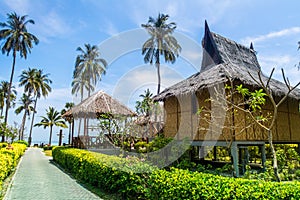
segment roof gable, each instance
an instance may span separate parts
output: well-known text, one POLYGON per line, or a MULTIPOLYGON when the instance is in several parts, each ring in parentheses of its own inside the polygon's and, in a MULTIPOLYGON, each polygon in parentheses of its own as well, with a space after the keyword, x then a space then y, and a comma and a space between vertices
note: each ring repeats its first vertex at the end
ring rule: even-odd
POLYGON ((221 36, 217 34, 210 31, 206 21, 205 22, 205 34, 202 42, 203 48, 203 57, 202 62, 201 71, 211 68, 211 67, 222 63, 227 64, 235 65, 246 68, 254 70, 260 70, 260 66, 257 59, 256 54, 253 48, 253 44, 248 48, 229 39, 221 36))

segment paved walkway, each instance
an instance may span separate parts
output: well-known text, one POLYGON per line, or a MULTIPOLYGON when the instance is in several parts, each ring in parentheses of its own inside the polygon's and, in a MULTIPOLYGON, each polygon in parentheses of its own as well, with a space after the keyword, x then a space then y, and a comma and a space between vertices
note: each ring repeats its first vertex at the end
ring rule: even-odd
POLYGON ((21 161, 20 162, 11 184, 4 199, 6 200, 10 200, 14 199, 19 200, 61 200, 95 200, 100 198, 84 188, 73 179, 62 171, 57 167, 50 162, 51 157, 45 156, 41 149, 35 148, 29 148, 25 153, 21 161))

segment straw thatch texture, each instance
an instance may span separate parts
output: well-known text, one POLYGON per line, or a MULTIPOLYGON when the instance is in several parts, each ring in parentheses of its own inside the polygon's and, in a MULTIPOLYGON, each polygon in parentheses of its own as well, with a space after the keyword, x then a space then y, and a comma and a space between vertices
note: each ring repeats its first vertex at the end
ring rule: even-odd
MULTIPOLYGON (((166 114, 165 134, 169 137, 174 137, 177 133, 177 138, 189 137, 190 134, 196 140, 228 140, 233 134, 235 140, 244 141, 267 141, 267 132, 247 118, 246 114, 241 111, 230 113, 230 111, 226 114, 225 127, 234 127, 234 130, 229 128, 223 128, 221 136, 214 135, 214 131, 210 131, 217 125, 213 123, 211 125, 205 120, 204 113, 196 114, 193 101, 187 97, 196 95, 198 108, 205 107, 209 107, 209 103, 205 101, 212 95, 215 88, 225 87, 225 84, 233 83, 234 87, 241 84, 253 91, 260 88, 258 73, 261 69, 252 45, 248 48, 233 41, 211 32, 206 23, 205 28, 205 35, 202 44, 204 49, 201 70, 197 73, 182 81, 164 90, 153 98, 154 101, 163 101, 165 106, 166 114), (198 116, 200 120, 192 120, 198 116), (196 136, 194 130, 198 128, 196 136), (212 128, 208 126, 213 125, 212 128)), ((279 107, 278 114, 278 119, 273 131, 273 136, 274 142, 300 142, 300 129, 297 127, 300 120, 298 109, 300 97, 300 89, 295 89, 289 95, 286 101, 279 107)), ((270 89, 277 103, 288 91, 286 84, 272 78, 269 83, 270 89)), ((267 113, 274 109, 268 99, 261 112, 267 113)), ((262 81, 266 84, 268 80, 267 76, 262 74, 262 81)))
MULTIPOLYGON (((236 83, 244 84, 245 86, 249 86, 253 88, 258 88, 260 87, 249 74, 249 73, 257 80, 259 80, 257 72, 261 69, 254 50, 244 46, 210 31, 206 23, 205 25, 205 35, 203 39, 203 57, 201 71, 182 81, 164 90, 153 98, 156 101, 163 101, 171 96, 176 96, 195 92, 202 89, 212 87, 219 84, 228 82, 229 78, 236 83)), ((281 96, 287 93, 287 89, 285 84, 272 78, 270 82, 271 89, 275 96, 281 96)), ((300 99, 300 90, 296 89, 289 96, 298 100, 300 99)), ((263 79, 266 84, 267 81, 267 77, 263 75, 263 79)))
POLYGON ((98 91, 98 92, 87 98, 77 105, 72 108, 72 109, 68 111, 63 115, 66 116, 72 114, 74 118, 80 118, 84 117, 95 118, 99 116, 101 114, 109 114, 113 116, 132 116, 136 115, 134 112, 118 101, 109 95, 102 91, 98 91))

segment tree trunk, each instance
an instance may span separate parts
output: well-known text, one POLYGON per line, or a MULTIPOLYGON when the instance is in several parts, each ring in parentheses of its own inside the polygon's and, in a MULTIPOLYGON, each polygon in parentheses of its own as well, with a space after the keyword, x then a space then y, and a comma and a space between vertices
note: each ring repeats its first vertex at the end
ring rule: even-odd
MULTIPOLYGON (((14 74, 15 66, 16 56, 16 52, 15 50, 13 54, 13 58, 12 69, 10 79, 8 91, 6 102, 6 106, 5 115, 4 123, 7 124, 8 116, 8 111, 10 107, 10 99, 11 91, 12 83, 14 74)), ((2 140, 0 141, 4 142, 5 140, 5 136, 3 133, 2 138, 2 140)))
POLYGON ((73 145, 74 131, 74 117, 72 120, 72 134, 71 141, 73 147, 73 145))
POLYGON ((24 111, 24 114, 22 120, 21 126, 19 132, 19 140, 23 140, 24 138, 24 128, 26 120, 26 111, 24 111))
POLYGON ((161 81, 160 69, 160 65, 159 60, 156 64, 157 69, 158 83, 157 94, 159 94, 160 93, 161 81))
POLYGON ((50 126, 50 130, 49 143, 50 147, 51 146, 52 134, 52 130, 53 126, 50 126))
POLYGON ((272 131, 270 130, 268 130, 268 140, 270 145, 271 151, 273 158, 273 166, 274 174, 276 178, 276 179, 279 183, 281 181, 278 171, 278 165, 276 153, 272 140, 272 131))
POLYGON ((36 109, 37 102, 38 96, 36 96, 35 103, 34 104, 34 108, 32 118, 30 129, 30 131, 28 141, 28 145, 30 146, 31 145, 32 133, 33 126, 34 120, 36 109))
POLYGON ((68 144, 70 144, 71 140, 71 127, 72 123, 70 121, 69 126, 69 133, 68 140, 68 144))

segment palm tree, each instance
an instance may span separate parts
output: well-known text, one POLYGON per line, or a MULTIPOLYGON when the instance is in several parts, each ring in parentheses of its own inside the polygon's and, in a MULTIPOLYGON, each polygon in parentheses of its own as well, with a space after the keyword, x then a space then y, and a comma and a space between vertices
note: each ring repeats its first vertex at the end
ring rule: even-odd
MULTIPOLYGON (((9 82, 5 81, 1 81, 0 84, 0 107, 1 111, 0 116, 3 116, 3 111, 5 104, 6 106, 6 101, 4 100, 6 100, 8 96, 9 86, 9 82)), ((10 95, 11 103, 10 107, 14 107, 14 101, 16 98, 17 92, 15 88, 15 86, 11 86, 11 93, 10 95)))
MULTIPOLYGON (((95 45, 91 46, 90 44, 86 44, 84 45, 85 49, 78 47, 77 49, 80 53, 76 58, 74 74, 74 78, 78 78, 79 77, 84 78, 84 80, 88 82, 88 85, 91 85, 95 87, 97 83, 101 78, 102 74, 105 74, 106 70, 107 63, 105 59, 101 58, 100 59, 100 55, 99 48, 95 45)), ((85 126, 88 126, 88 119, 84 119, 84 135, 88 135, 88 131, 85 126)), ((90 88, 87 92, 88 92, 88 97, 90 96, 91 92, 90 88)))
MULTIPOLYGON (((71 117, 68 117, 64 119, 69 123, 69 131, 68 144, 71 144, 71 138, 73 138, 73 130, 72 130, 74 127, 74 119, 72 115, 71 117)), ((72 102, 68 102, 65 104, 65 108, 61 111, 61 115, 65 114, 65 113, 73 107, 74 107, 74 103, 72 102)))
MULTIPOLYGON (((34 110, 36 110, 37 102, 37 101, 41 96, 46 97, 52 89, 51 90, 50 84, 53 82, 48 78, 49 74, 43 74, 43 71, 40 69, 32 69, 30 68, 26 71, 25 69, 22 73, 20 77, 20 86, 24 86, 24 92, 27 92, 28 96, 33 94, 35 99, 34 104, 34 110)), ((29 135, 28 142, 30 146, 31 143, 32 131, 34 122, 35 112, 33 112, 32 117, 29 135)))
POLYGON ((6 106, 4 123, 7 123, 9 106, 11 101, 10 100, 11 88, 14 74, 16 57, 18 51, 21 57, 27 58, 27 54, 31 52, 31 48, 33 48, 33 42, 36 46, 39 41, 37 37, 27 31, 26 25, 30 23, 30 24, 34 24, 34 21, 31 19, 27 20, 27 15, 19 17, 14 11, 13 13, 7 14, 7 23, 0 23, 0 27, 4 27, 0 31, 0 41, 5 40, 4 44, 2 48, 2 53, 4 54, 6 53, 8 57, 11 51, 13 55, 13 60, 11 73, 8 93, 6 101, 6 106))
MULTIPOLYGON (((95 87, 91 84, 89 80, 87 80, 86 75, 82 73, 79 77, 74 78, 71 85, 72 85, 72 91, 71 91, 73 95, 77 96, 78 92, 80 92, 80 101, 84 100, 83 99, 84 91, 94 91, 95 89, 95 87)), ((81 118, 79 118, 78 135, 79 137, 81 126, 81 118)))
POLYGON ((46 108, 46 116, 42 116, 41 118, 43 119, 38 123, 33 126, 39 126, 37 127, 43 126, 45 128, 50 127, 49 145, 51 145, 51 141, 52 137, 53 126, 57 126, 59 127, 66 128, 68 127, 65 122, 61 116, 61 114, 52 107, 49 107, 48 111, 46 108))
POLYGON ((77 96, 80 91, 80 101, 84 100, 83 99, 85 89, 87 91, 94 91, 95 89, 94 85, 91 84, 90 81, 88 81, 85 75, 86 74, 79 74, 81 75, 73 79, 72 84, 71 82, 72 89, 71 93, 76 96, 77 96))
POLYGON ((147 118, 150 114, 152 104, 153 106, 153 102, 152 98, 153 94, 151 93, 149 89, 148 89, 143 92, 145 93, 138 96, 142 98, 142 101, 136 101, 136 109, 137 113, 145 115, 147 118))
POLYGON ((172 22, 168 24, 167 21, 170 15, 161 14, 159 13, 157 18, 149 17, 148 24, 142 24, 141 26, 146 29, 149 34, 150 34, 150 38, 143 44, 142 51, 142 55, 144 55, 144 63, 149 63, 152 65, 154 61, 157 69, 158 83, 157 94, 161 93, 160 92, 161 81, 160 70, 160 56, 164 56, 165 62, 169 62, 173 64, 176 60, 176 57, 178 57, 181 50, 181 47, 174 36, 171 36, 176 28, 176 23, 172 22))
MULTIPOLYGON (((90 44, 84 44, 85 50, 80 47, 76 48, 80 53, 76 58, 75 66, 74 75, 73 74, 74 79, 79 77, 83 77, 88 81, 90 86, 91 85, 96 86, 97 82, 102 79, 101 78, 102 74, 105 74, 106 70, 107 63, 105 59, 101 58, 100 57, 100 53, 98 47, 95 45, 91 46, 90 44)), ((88 90, 88 96, 90 96, 90 90, 88 90)))
POLYGON ((24 138, 24 129, 26 121, 26 116, 30 116, 30 112, 35 112, 33 107, 32 105, 34 102, 33 98, 28 95, 24 94, 23 95, 20 102, 21 102, 21 104, 15 111, 16 114, 20 114, 23 110, 24 111, 24 115, 23 116, 22 121, 19 132, 19 140, 23 140, 24 138))

